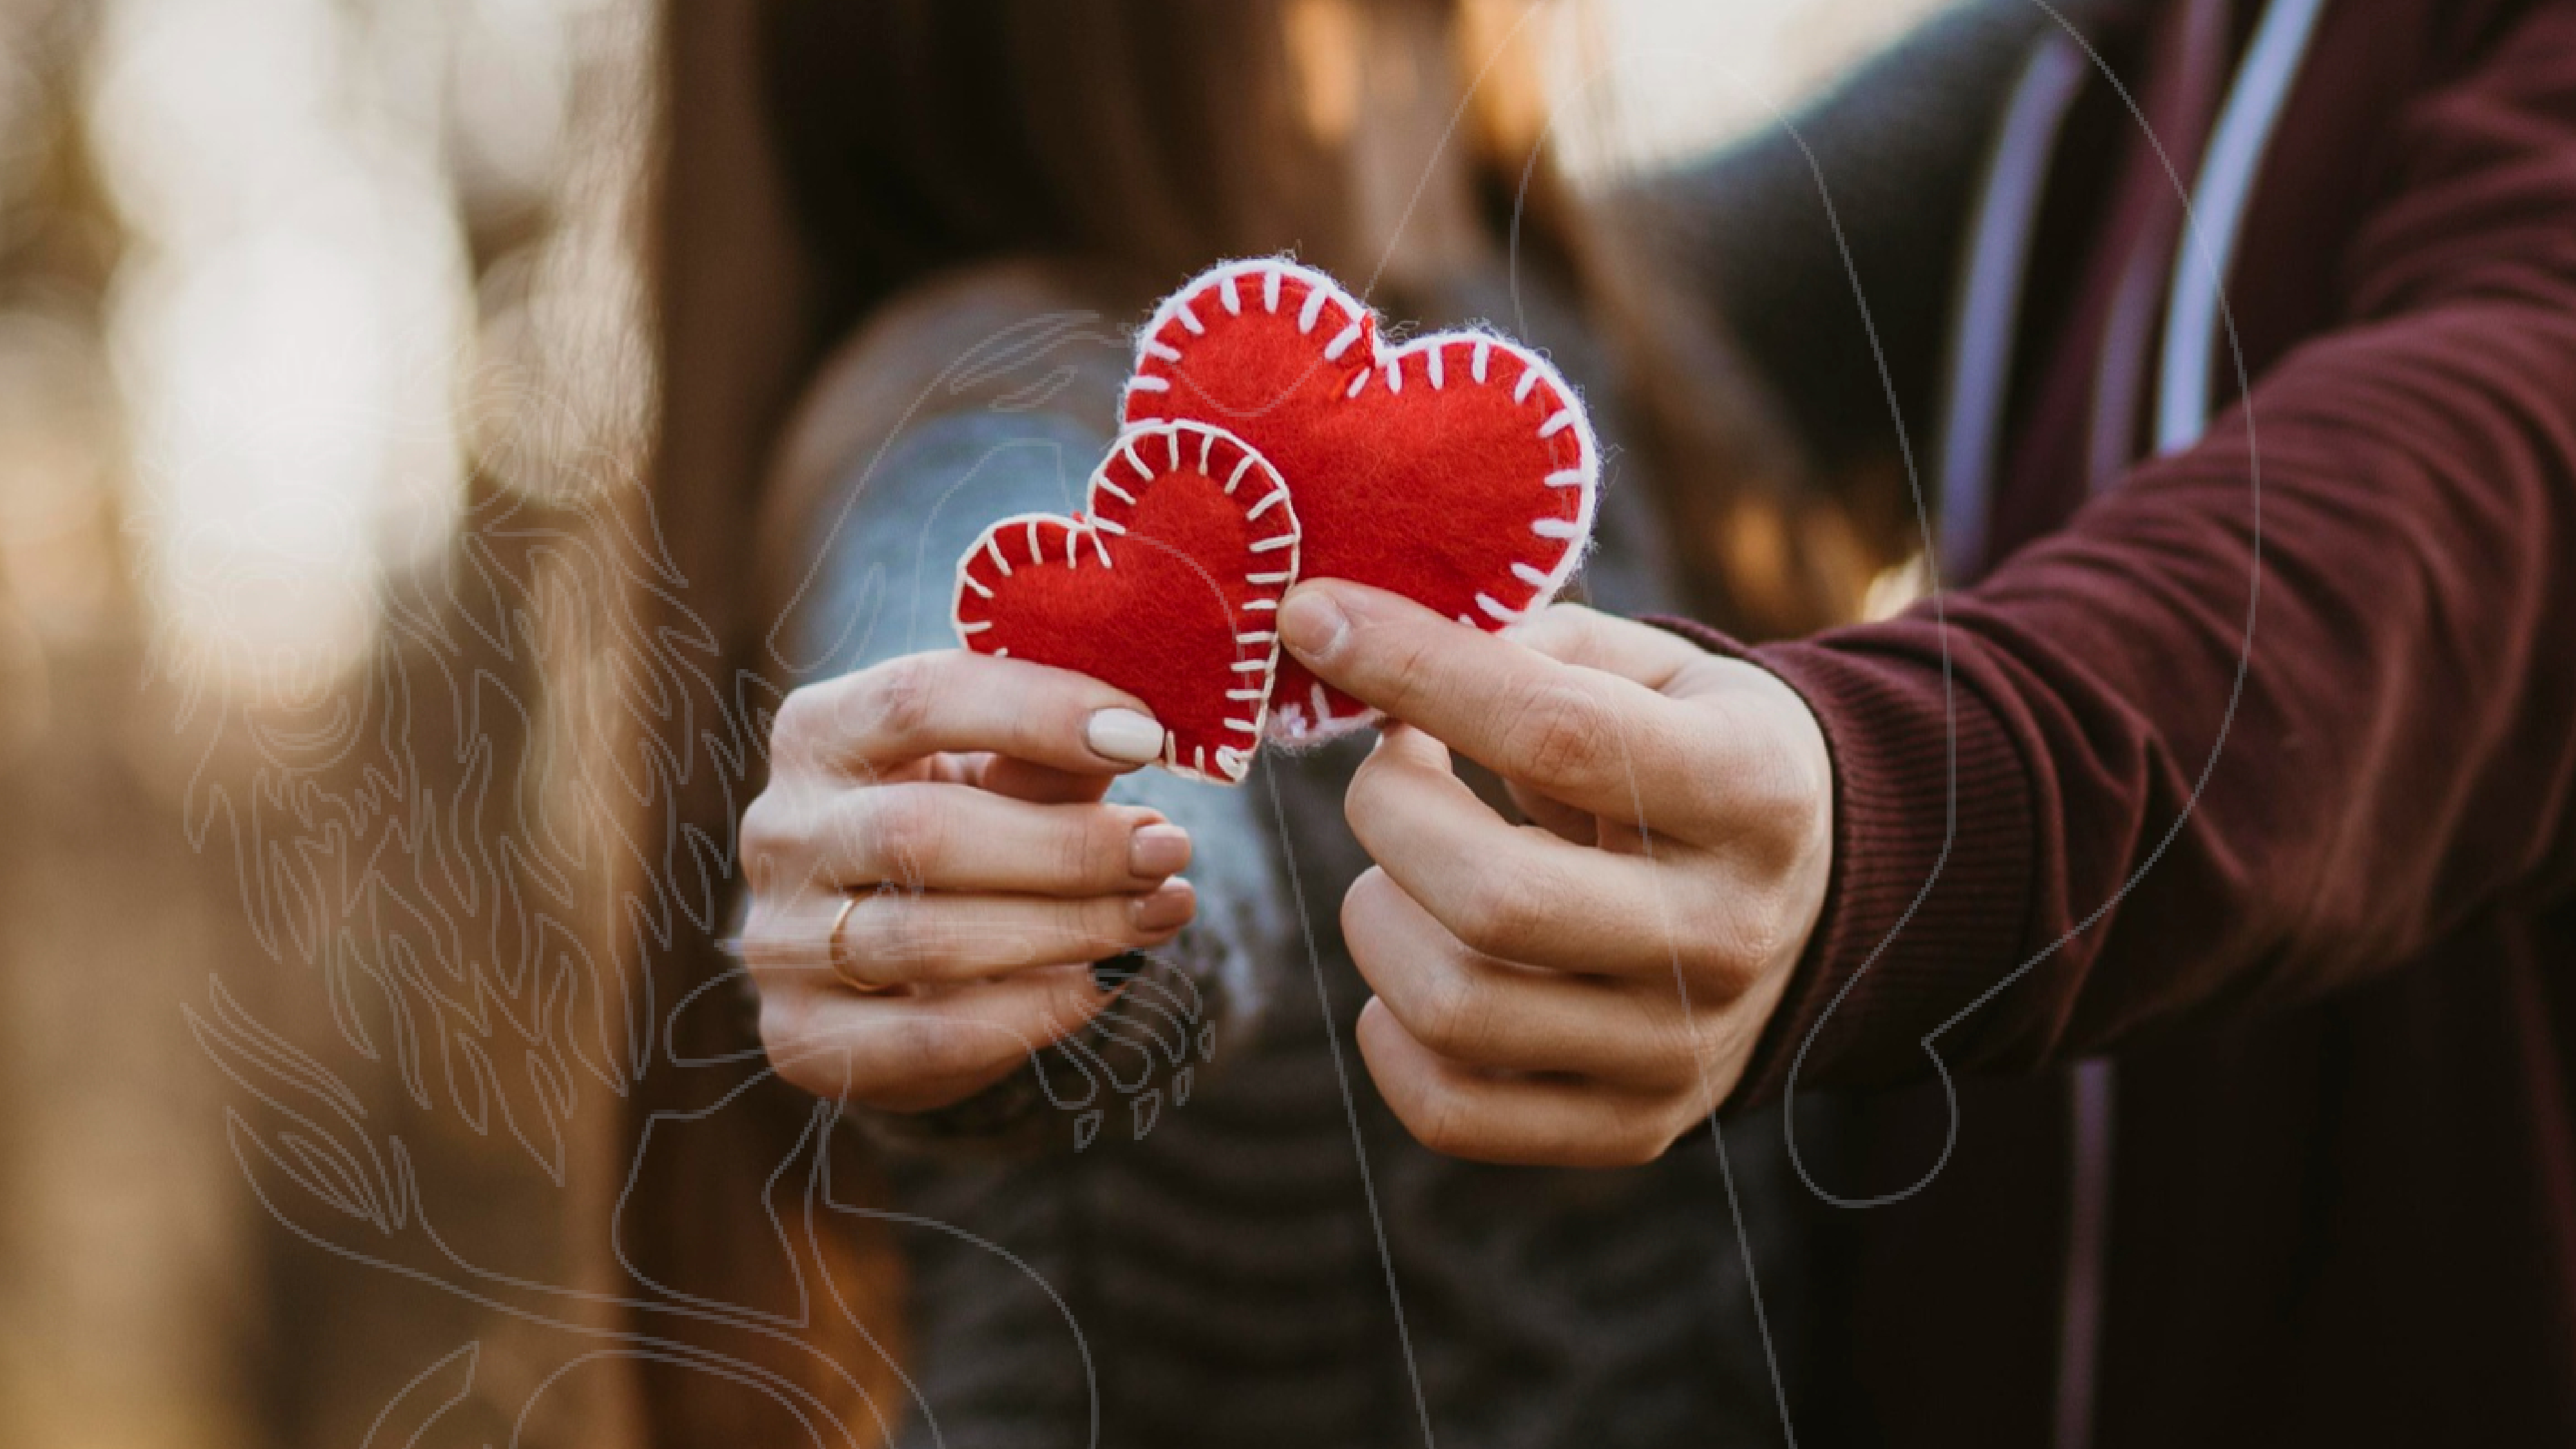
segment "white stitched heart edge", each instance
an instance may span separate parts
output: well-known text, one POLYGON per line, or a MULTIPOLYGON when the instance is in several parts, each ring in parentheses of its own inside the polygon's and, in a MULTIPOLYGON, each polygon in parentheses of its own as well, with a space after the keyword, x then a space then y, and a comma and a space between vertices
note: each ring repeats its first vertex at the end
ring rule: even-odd
MULTIPOLYGON (((1476 595, 1481 618, 1461 613, 1458 621, 1496 632, 1531 616, 1552 602, 1581 564, 1595 523, 1600 472, 1598 442, 1577 392, 1543 356, 1506 337, 1476 329, 1434 333, 1389 347, 1382 325, 1362 325, 1375 315, 1329 275, 1281 256, 1224 262, 1203 272, 1165 299, 1138 335, 1136 357, 1121 403, 1121 416, 1134 422, 1137 408, 1154 408, 1151 396, 1169 390, 1169 379, 1149 372, 1149 364, 1177 365, 1191 339, 1208 331, 1194 303, 1238 315, 1249 305, 1280 313, 1286 281, 1300 281, 1307 291, 1296 315, 1301 333, 1313 335, 1330 323, 1319 353, 1325 363, 1337 362, 1364 335, 1372 348, 1370 366, 1357 374, 1343 397, 1359 398, 1372 383, 1401 393, 1409 362, 1427 386, 1440 390, 1449 379, 1449 349, 1466 348, 1465 373, 1475 385, 1485 385, 1494 354, 1510 357, 1521 366, 1513 402, 1523 403, 1535 387, 1548 386, 1557 402, 1537 428, 1541 439, 1571 428, 1578 442, 1577 466, 1548 474, 1547 485, 1579 489, 1577 517, 1570 519, 1535 519, 1532 533, 1557 545, 1557 557, 1544 571, 1525 560, 1512 561, 1513 576, 1533 591, 1525 603, 1507 607, 1487 591, 1476 595)), ((1373 723, 1379 713, 1334 714, 1320 685, 1309 700, 1279 702, 1271 726, 1272 737, 1286 744, 1308 744, 1373 723)))
MULTIPOLYGON (((1240 784, 1263 737, 1279 656, 1275 614, 1281 597, 1296 580, 1302 535, 1289 492, 1278 472, 1248 442, 1220 427, 1187 419, 1143 424, 1123 432, 1089 478, 1084 513, 1071 517, 1041 513, 1014 514, 990 525, 958 560, 950 620, 967 648, 1008 658, 1008 648, 981 649, 975 641, 994 621, 968 619, 968 598, 991 599, 996 590, 976 572, 981 565, 1006 578, 1015 565, 1082 567, 1087 555, 1105 569, 1115 567, 1104 536, 1124 536, 1142 493, 1188 466, 1215 483, 1244 510, 1246 522, 1267 522, 1268 530, 1249 545, 1255 560, 1242 582, 1261 591, 1234 620, 1237 655, 1226 699, 1243 712, 1225 718, 1225 732, 1246 742, 1216 746, 1212 765, 1206 745, 1194 746, 1192 760, 1182 761, 1172 731, 1165 729, 1162 767, 1179 776, 1225 784, 1240 784), (1230 468, 1214 457, 1221 444, 1239 455, 1230 468), (1159 465, 1147 461, 1158 449, 1164 457, 1159 465)), ((1197 560, 1184 558, 1222 600, 1219 584, 1197 560)), ((1150 538, 1133 537, 1136 547, 1170 547, 1150 538)))

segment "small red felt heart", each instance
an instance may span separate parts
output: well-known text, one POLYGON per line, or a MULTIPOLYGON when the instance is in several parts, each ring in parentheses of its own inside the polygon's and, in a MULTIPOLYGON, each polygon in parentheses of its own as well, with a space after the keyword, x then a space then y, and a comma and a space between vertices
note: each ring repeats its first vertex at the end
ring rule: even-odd
POLYGON ((959 561, 953 616, 958 635, 969 649, 1076 670, 1134 694, 1166 729, 1163 765, 1184 777, 1240 782, 1261 738, 1279 652, 1274 624, 1280 599, 1297 575, 1301 534, 1298 515, 1277 470, 1240 439, 1219 426, 1183 421, 1128 430, 1091 477, 1085 515, 1017 515, 992 524, 959 561))
MULTIPOLYGON (((1267 458, 1290 483, 1303 531, 1301 576, 1350 579, 1399 592, 1447 616, 1493 632, 1545 606, 1573 573, 1591 530, 1598 484, 1598 450, 1581 404, 1570 386, 1538 355, 1506 339, 1481 332, 1451 332, 1385 346, 1376 316, 1322 272, 1276 258, 1221 264, 1173 293, 1145 327, 1122 411, 1127 425, 1188 418, 1228 428, 1267 458)), ((1273 738, 1296 741, 1338 733, 1369 721, 1367 708, 1283 658, 1270 725, 1273 738)))

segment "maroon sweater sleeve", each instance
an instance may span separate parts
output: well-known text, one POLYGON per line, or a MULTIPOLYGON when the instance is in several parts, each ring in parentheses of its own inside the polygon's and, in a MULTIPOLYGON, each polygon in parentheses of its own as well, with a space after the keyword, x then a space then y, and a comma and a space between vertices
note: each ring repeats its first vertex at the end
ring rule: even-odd
POLYGON ((1836 871, 1817 936, 1751 1067, 1740 1101, 1778 1096, 1796 1062, 1800 1087, 1866 1086, 1927 1076, 1926 1035, 1952 1071, 2023 1069, 2116 1046, 2145 1032, 2254 1014, 2392 968, 2481 912, 2563 896, 2571 889, 2571 792, 2576 792, 2576 14, 2556 6, 2526 21, 2461 82, 2423 97, 2399 129, 2400 179, 2341 258, 2345 323, 2280 360, 2196 448, 2140 466, 2114 491, 1946 607, 1749 651, 1801 692, 1822 720, 1836 766, 1836 871))

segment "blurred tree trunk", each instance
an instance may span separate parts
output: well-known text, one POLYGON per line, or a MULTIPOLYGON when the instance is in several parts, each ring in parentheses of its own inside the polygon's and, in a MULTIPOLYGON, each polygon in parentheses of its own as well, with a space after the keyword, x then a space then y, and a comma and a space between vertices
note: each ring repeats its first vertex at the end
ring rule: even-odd
POLYGON ((115 502, 119 423, 101 327, 102 295, 120 260, 118 237, 83 143, 77 86, 95 7, 77 0, 25 0, 0 6, 0 624, 0 962, 0 1242, 0 1442, 51 1449, 194 1449, 255 1443, 256 1404, 235 1373, 229 1343, 257 1317, 258 1257, 216 1111, 221 1076, 190 1039, 177 1005, 208 973, 244 964, 225 928, 229 893, 188 849, 150 772, 162 749, 136 707, 146 637, 115 502))

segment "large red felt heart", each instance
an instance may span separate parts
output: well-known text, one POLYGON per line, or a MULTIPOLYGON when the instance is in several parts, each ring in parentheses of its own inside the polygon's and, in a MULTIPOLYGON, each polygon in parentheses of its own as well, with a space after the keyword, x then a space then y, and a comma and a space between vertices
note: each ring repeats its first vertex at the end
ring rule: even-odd
MULTIPOLYGON (((1220 264, 1172 294, 1145 327, 1122 411, 1127 425, 1188 418, 1224 427, 1243 438, 1288 479, 1303 532, 1301 576, 1343 578, 1391 589, 1468 624, 1497 631, 1548 603, 1575 569, 1592 526, 1599 471, 1597 447, 1579 399, 1548 363, 1510 340, 1480 332, 1451 332, 1386 346, 1375 315, 1323 273, 1278 258, 1220 264)), ((1367 709, 1286 659, 1279 666, 1271 735, 1288 742, 1316 738, 1367 723, 1367 709)))
POLYGON ((968 649, 1073 669, 1130 692, 1166 727, 1164 766, 1188 777, 1239 783, 1260 741, 1279 653, 1274 622, 1281 597, 1297 576, 1301 534, 1298 514, 1277 471, 1240 439, 1219 426, 1184 421, 1128 430, 1090 478, 1085 515, 1016 515, 993 524, 959 561, 953 618, 968 649))

